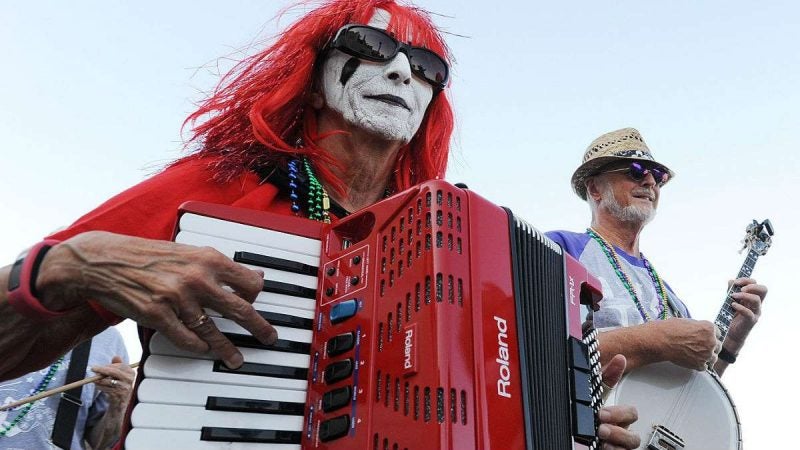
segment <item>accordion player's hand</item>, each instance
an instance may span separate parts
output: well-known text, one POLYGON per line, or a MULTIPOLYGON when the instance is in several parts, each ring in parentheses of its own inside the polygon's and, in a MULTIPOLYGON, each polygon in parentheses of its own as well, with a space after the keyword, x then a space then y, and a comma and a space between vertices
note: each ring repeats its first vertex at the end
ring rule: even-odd
POLYGON ((104 232, 87 232, 65 241, 51 250, 53 267, 58 274, 55 280, 43 280, 51 285, 44 286, 45 300, 76 303, 94 300, 113 313, 137 321, 140 325, 157 330, 180 348, 197 353, 211 352, 229 367, 237 368, 244 362, 239 350, 221 332, 205 312, 206 307, 242 326, 261 342, 271 345, 278 337, 275 329, 251 306, 264 284, 263 272, 248 269, 210 247, 199 247, 171 242, 139 238, 104 232))
MULTIPOLYGON (((636 408, 630 405, 617 405, 602 407, 599 414, 600 424, 598 428, 598 435, 603 441, 602 450, 635 449, 640 446, 640 439, 637 434, 627 429, 639 417, 636 408)), ((602 368, 603 374, 603 387, 613 388, 619 381, 624 373, 627 361, 623 355, 617 354, 602 368)))

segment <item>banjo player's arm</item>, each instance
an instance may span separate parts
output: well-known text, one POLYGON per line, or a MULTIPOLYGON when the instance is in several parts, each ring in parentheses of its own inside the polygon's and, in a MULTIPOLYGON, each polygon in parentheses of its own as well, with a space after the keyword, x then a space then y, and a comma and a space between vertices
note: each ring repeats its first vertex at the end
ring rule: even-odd
POLYGON ((680 318, 654 321, 639 325, 619 328, 601 332, 598 337, 602 364, 607 364, 613 355, 622 354, 627 360, 626 372, 649 364, 664 361, 669 361, 686 368, 702 370, 706 367, 706 362, 716 358, 714 351, 717 343, 714 326, 711 322, 680 318))

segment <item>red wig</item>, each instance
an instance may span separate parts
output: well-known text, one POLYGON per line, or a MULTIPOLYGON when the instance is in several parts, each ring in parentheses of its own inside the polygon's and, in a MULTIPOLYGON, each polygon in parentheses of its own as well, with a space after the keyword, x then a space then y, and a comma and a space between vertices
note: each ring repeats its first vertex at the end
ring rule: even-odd
MULTIPOLYGON (((282 33, 272 45, 260 52, 241 61, 223 77, 214 91, 183 124, 191 124, 192 132, 188 144, 197 144, 198 150, 181 160, 213 157, 215 177, 222 181, 227 181, 247 170, 273 166, 290 157, 305 156, 312 162, 319 176, 333 186, 341 188, 342 184, 333 174, 329 167, 337 162, 315 142, 319 141, 314 109, 308 104, 317 65, 321 65, 321 54, 338 29, 349 23, 368 23, 377 7, 392 14, 387 28, 400 40, 431 49, 450 62, 449 50, 426 12, 415 7, 398 5, 392 0, 326 0, 317 8, 304 16, 282 33), (301 138, 305 145, 298 149, 295 143, 301 138)), ((402 190, 429 179, 443 177, 446 168, 450 138, 453 128, 453 113, 444 90, 433 97, 420 128, 410 142, 399 150, 395 164, 393 189, 402 190)))

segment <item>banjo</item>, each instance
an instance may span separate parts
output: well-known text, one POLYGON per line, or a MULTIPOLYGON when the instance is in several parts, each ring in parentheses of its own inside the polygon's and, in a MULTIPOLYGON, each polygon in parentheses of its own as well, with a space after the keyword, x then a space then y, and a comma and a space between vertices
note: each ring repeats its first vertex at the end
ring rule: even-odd
MULTIPOLYGON (((697 371, 681 367, 670 362, 660 362, 636 369, 627 374, 609 394, 608 404, 631 404, 637 407, 639 419, 629 427, 642 438, 641 449, 658 450, 741 450, 741 430, 738 414, 730 395, 718 376, 713 370, 697 371)), ((749 277, 759 256, 764 255, 770 247, 773 230, 769 219, 759 223, 755 220, 747 228, 742 250, 749 249, 748 254, 736 278, 749 277)), ((724 341, 735 313, 731 306, 732 300, 731 295, 740 289, 732 285, 714 322, 721 332, 720 340, 724 341)))

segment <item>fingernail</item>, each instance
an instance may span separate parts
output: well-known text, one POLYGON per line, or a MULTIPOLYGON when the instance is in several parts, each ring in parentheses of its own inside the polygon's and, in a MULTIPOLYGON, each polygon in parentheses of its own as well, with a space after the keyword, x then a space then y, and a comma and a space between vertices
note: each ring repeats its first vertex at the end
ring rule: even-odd
POLYGON ((272 334, 269 336, 268 341, 269 339, 269 344, 274 344, 278 339, 278 335, 277 330, 273 330, 272 334))
POLYGON ((236 369, 242 366, 243 362, 243 356, 240 354, 236 354, 232 356, 226 361, 226 365, 231 369, 236 369))
POLYGON ((597 432, 599 437, 602 439, 608 438, 611 432, 611 431, 609 426, 605 424, 601 424, 598 428, 597 432))
POLYGON ((611 414, 606 410, 605 409, 601 409, 599 412, 598 417, 601 421, 605 421, 607 422, 610 418, 611 414))

